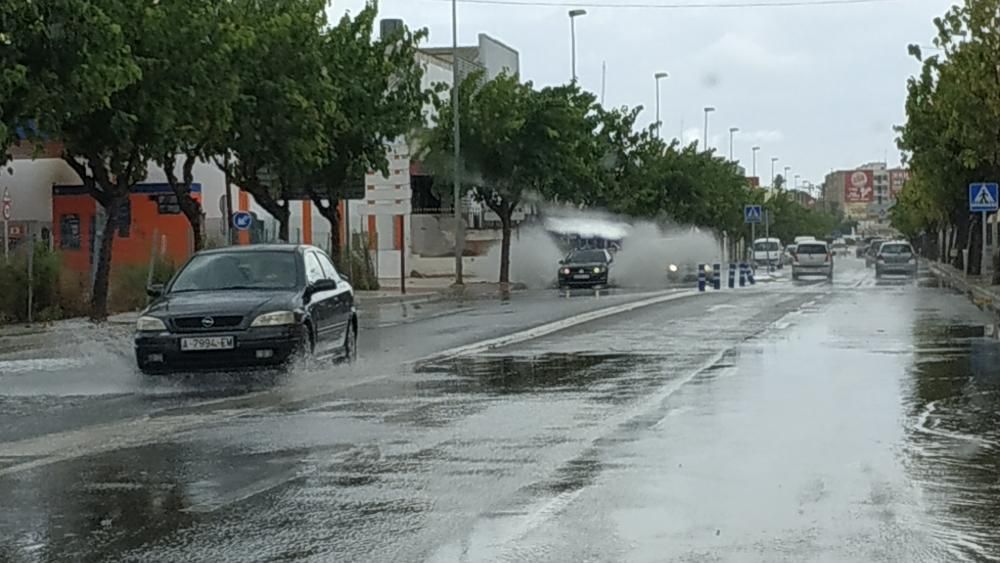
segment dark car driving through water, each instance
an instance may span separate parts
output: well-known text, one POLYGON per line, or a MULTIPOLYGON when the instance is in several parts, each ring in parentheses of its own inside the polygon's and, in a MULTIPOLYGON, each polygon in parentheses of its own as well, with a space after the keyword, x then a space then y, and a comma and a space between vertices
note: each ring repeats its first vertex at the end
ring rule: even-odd
POLYGON ((572 252, 564 259, 560 261, 560 265, 558 273, 558 284, 560 288, 581 287, 601 287, 609 285, 611 266, 613 262, 613 257, 609 251, 604 249, 580 249, 572 252))
POLYGON ((137 320, 134 345, 138 366, 143 373, 264 366, 281 366, 302 355, 335 353, 350 361, 356 356, 357 320, 353 289, 322 250, 308 245, 256 245, 204 251, 193 256, 166 285, 149 287, 149 293, 154 299, 137 320))

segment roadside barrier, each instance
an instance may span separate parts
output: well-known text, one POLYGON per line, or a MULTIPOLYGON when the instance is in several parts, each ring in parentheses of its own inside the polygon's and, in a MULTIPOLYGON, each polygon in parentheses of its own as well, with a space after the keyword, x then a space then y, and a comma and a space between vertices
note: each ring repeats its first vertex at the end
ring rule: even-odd
POLYGON ((728 268, 729 266, 729 273, 728 286, 731 290, 735 287, 736 271, 736 263, 729 263, 728 268))
POLYGON ((698 291, 703 293, 706 289, 706 279, 705 264, 698 264, 698 291))
POLYGON ((721 290, 721 265, 718 263, 713 263, 713 285, 715 290, 721 290))

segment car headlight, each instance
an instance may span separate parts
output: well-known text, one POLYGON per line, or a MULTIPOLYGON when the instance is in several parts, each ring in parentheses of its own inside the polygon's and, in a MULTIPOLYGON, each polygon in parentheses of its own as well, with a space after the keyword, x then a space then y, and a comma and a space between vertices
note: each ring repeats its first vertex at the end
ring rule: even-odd
POLYGON ((136 331, 141 332, 149 332, 166 331, 167 329, 165 323, 160 319, 155 317, 143 316, 138 319, 136 323, 136 331))
POLYGON ((570 269, 568 268, 563 268, 561 271, 562 274, 566 275, 570 274, 570 269))
POLYGON ((675 264, 671 264, 668 266, 668 270, 673 273, 679 272, 678 271, 679 269, 677 265, 675 264))
POLYGON ((704 266, 704 271, 707 272, 712 272, 713 270, 712 266, 707 264, 705 265, 704 266))
POLYGON ((255 318, 251 324, 251 327, 257 327, 280 326, 295 324, 296 320, 295 315, 292 311, 278 311, 260 315, 255 318))
POLYGON ((593 268, 593 273, 598 274, 604 271, 604 268, 599 266, 593 268))

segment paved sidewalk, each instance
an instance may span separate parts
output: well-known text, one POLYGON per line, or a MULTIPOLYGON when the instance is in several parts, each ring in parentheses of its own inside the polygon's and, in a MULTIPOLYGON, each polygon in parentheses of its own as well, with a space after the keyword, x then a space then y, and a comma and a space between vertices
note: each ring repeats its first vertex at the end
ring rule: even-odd
POLYGON ((988 276, 967 276, 961 271, 951 265, 925 261, 930 272, 943 282, 955 289, 968 296, 973 303, 982 308, 988 309, 1000 314, 1000 286, 992 286, 988 276))

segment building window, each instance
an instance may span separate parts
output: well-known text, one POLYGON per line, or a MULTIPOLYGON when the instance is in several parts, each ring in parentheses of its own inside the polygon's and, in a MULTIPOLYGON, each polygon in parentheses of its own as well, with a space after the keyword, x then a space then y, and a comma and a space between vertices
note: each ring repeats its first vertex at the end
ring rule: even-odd
POLYGON ((75 214, 64 214, 60 216, 59 224, 60 234, 59 248, 62 250, 79 250, 81 244, 80 221, 79 215, 75 214))
POLYGON ((159 215, 176 215, 181 213, 179 202, 176 194, 162 194, 156 196, 157 207, 159 215))

